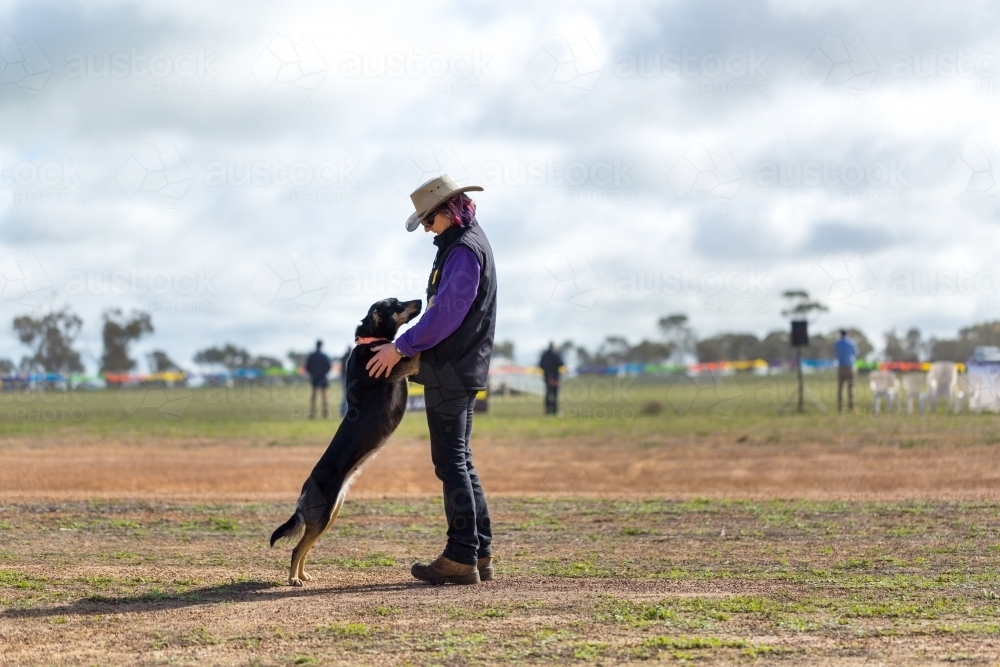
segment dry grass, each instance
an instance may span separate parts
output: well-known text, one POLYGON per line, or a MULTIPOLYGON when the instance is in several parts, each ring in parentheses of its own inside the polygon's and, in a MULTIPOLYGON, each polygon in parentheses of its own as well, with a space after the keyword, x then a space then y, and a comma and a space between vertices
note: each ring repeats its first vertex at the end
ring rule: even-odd
POLYGON ((268 550, 265 536, 287 514, 288 504, 34 503, 4 505, 0 514, 0 639, 2 664, 471 664, 680 662, 817 664, 877 661, 924 664, 943 660, 982 665, 1000 657, 997 505, 936 502, 877 503, 537 499, 507 497, 494 500, 499 578, 477 587, 428 587, 414 583, 407 573, 411 561, 435 555, 443 540, 439 499, 387 499, 348 502, 342 519, 317 547, 311 568, 316 579, 301 590, 283 586, 289 548, 268 550))

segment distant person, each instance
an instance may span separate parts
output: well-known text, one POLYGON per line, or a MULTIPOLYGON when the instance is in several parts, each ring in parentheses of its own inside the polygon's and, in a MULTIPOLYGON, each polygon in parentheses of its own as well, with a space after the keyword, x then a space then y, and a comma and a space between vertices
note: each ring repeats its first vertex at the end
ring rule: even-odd
POLYGON ((843 412, 842 390, 845 383, 848 387, 848 408, 852 413, 854 409, 854 389, 855 367, 857 356, 857 346, 853 339, 849 337, 847 330, 840 330, 840 337, 834 344, 834 352, 837 359, 838 369, 838 388, 837 392, 838 412, 843 412))
POLYGON ((561 369, 565 364, 557 350, 554 342, 550 342, 548 349, 541 356, 539 366, 543 372, 546 390, 545 399, 545 413, 554 415, 558 414, 558 392, 561 374, 561 369))
POLYGON ((342 398, 340 406, 340 415, 342 418, 347 416, 348 407, 346 383, 347 379, 347 364, 352 352, 351 346, 348 346, 341 360, 341 373, 340 377, 342 394, 342 398))
POLYGON ((322 416, 324 420, 329 417, 327 392, 328 384, 327 375, 331 369, 330 359, 322 351, 322 341, 318 339, 315 351, 308 356, 305 364, 305 368, 311 379, 312 388, 309 419, 315 419, 316 413, 316 399, 317 393, 321 393, 322 399, 322 416))

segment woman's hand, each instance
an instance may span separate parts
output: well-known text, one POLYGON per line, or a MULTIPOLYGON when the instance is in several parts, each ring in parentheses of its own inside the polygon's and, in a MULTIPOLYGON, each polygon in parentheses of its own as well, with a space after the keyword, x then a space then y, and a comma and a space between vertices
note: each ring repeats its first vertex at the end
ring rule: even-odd
POLYGON ((388 378, 392 370, 402 357, 396 350, 394 344, 384 344, 371 349, 376 353, 365 366, 371 377, 379 378, 384 370, 385 377, 388 378))

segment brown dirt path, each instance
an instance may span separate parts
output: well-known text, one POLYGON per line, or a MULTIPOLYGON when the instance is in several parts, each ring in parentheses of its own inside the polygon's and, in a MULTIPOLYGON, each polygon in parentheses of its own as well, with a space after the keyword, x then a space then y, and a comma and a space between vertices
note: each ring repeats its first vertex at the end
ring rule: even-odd
MULTIPOLYGON (((893 444, 763 444, 683 439, 653 443, 628 444, 597 439, 540 439, 529 442, 480 438, 474 446, 476 464, 489 494, 556 494, 652 495, 666 497, 709 497, 847 499, 1000 499, 1000 449, 989 446, 964 446, 946 443, 908 448, 893 444)), ((324 448, 316 446, 263 446, 230 439, 187 439, 148 438, 131 442, 6 440, 0 447, 0 498, 67 497, 189 497, 240 499, 279 499, 294 496, 324 448)), ((354 497, 437 494, 441 488, 433 473, 426 440, 396 438, 368 465, 351 491, 354 497)))

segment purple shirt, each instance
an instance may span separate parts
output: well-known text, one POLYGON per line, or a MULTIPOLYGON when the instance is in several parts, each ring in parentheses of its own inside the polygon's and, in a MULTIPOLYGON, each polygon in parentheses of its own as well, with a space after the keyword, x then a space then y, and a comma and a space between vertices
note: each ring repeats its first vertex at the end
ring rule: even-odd
POLYGON ((396 345, 399 351, 410 357, 421 351, 433 348, 457 330, 468 313, 477 294, 480 277, 480 264, 474 252, 465 246, 458 246, 449 255, 442 268, 442 274, 437 293, 432 299, 425 312, 416 324, 396 339, 396 345))

